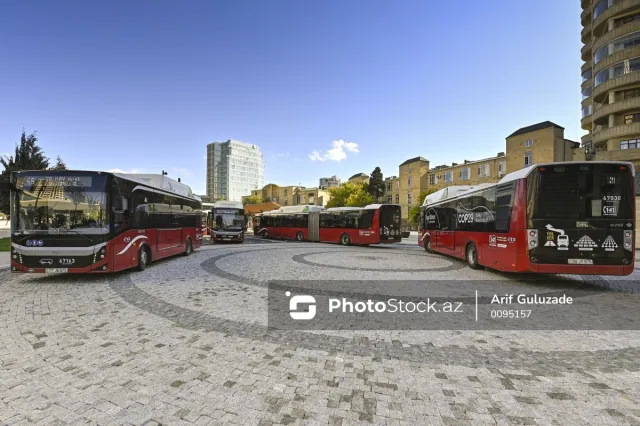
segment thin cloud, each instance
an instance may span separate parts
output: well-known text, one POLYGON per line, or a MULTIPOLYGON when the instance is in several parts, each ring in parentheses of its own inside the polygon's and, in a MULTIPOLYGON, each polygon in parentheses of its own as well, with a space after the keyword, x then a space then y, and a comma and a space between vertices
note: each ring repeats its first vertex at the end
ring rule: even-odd
POLYGON ((181 175, 178 177, 189 177, 195 175, 191 171, 185 168, 176 167, 172 167, 172 171, 175 173, 181 175))
POLYGON ((308 157, 313 161, 335 161, 339 162, 347 159, 347 152, 359 153, 359 149, 358 145, 354 142, 346 142, 343 140, 337 140, 332 142, 332 148, 324 153, 319 152, 314 150, 308 157))
POLYGON ((106 171, 109 172, 114 173, 133 174, 140 174, 145 172, 141 169, 137 169, 123 170, 118 168, 114 168, 106 171))

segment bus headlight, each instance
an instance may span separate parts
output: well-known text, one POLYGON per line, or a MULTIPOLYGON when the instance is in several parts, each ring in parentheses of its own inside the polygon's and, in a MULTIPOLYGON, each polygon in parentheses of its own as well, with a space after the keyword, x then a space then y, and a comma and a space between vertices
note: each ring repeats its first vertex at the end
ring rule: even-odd
POLYGON ((534 229, 527 230, 528 247, 529 249, 533 249, 537 247, 538 245, 538 231, 534 229))
POLYGON ((624 231, 624 235, 623 244, 624 249, 628 251, 632 251, 633 241, 633 232, 631 231, 624 231))

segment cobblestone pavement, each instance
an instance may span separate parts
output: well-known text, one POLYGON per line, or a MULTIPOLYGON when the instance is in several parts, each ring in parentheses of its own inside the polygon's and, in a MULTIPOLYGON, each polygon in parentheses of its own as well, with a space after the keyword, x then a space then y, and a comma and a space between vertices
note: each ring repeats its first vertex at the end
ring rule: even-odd
MULTIPOLYGON (((129 272, 105 276, 52 276, 12 275, 6 270, 0 272, 0 424, 122 424, 147 425, 268 424, 487 425, 586 425, 640 425, 640 332, 634 331, 333 331, 280 332, 266 328, 266 281, 274 279, 325 279, 418 280, 431 268, 430 276, 458 279, 500 279, 496 272, 471 270, 459 261, 425 253, 411 244, 392 247, 344 247, 328 244, 277 242, 248 238, 245 244, 222 244, 203 247, 191 256, 159 261, 143 272, 129 272), (411 265, 423 272, 396 271, 411 265), (344 265, 359 265, 361 270, 351 270, 344 265)), ((624 280, 581 277, 598 286, 618 290, 619 297, 638 298, 639 272, 624 280)))

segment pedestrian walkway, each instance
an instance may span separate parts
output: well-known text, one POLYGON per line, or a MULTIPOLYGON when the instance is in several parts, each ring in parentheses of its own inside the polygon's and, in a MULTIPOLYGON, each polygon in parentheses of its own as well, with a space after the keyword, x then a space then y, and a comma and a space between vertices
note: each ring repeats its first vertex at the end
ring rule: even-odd
POLYGON ((2 269, 9 268, 10 266, 10 253, 8 252, 0 252, 0 270, 2 269))

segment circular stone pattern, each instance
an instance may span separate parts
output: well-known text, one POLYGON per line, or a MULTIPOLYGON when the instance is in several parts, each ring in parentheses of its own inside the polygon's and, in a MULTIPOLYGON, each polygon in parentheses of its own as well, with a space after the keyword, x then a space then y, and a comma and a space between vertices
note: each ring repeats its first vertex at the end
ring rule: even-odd
POLYGON ((365 253, 361 250, 353 251, 342 250, 338 253, 349 253, 344 256, 340 255, 335 251, 321 251, 294 255, 291 259, 298 263, 319 267, 357 271, 388 272, 444 272, 462 269, 466 266, 463 262, 441 256, 435 256, 419 252, 397 251, 387 250, 383 253, 369 254, 365 253))

